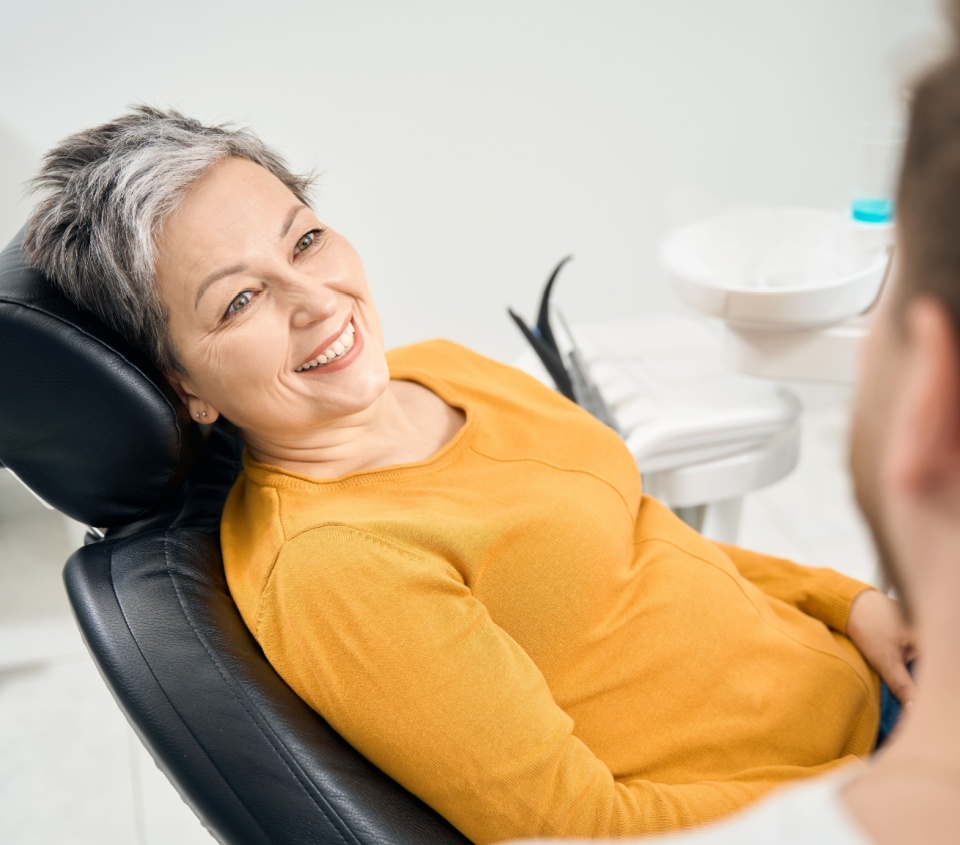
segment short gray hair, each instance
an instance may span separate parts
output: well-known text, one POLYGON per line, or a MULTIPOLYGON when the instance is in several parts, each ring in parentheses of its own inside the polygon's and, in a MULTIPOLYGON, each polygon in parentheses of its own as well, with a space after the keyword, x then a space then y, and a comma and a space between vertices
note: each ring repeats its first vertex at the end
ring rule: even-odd
POLYGON ((180 204, 192 186, 216 163, 228 157, 242 157, 263 166, 278 178, 306 205, 312 176, 291 174, 283 160, 249 131, 225 125, 208 126, 172 110, 138 106, 116 120, 71 135, 47 153, 29 188, 43 195, 28 221, 22 249, 27 260, 52 280, 74 304, 92 312, 124 338, 143 349, 165 374, 183 370, 167 330, 167 316, 155 284, 156 239, 165 220, 180 204))

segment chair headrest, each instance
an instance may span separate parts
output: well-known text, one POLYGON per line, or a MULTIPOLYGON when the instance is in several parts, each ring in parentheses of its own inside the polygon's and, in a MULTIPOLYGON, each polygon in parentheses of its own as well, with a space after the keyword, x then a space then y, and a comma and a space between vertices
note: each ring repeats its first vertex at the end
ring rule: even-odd
POLYGON ((27 266, 21 252, 22 232, 0 255, 0 461, 43 500, 69 516, 91 526, 110 527, 132 523, 174 494, 203 447, 203 437, 169 384, 143 354, 103 325, 95 316, 73 306, 45 276, 27 266))

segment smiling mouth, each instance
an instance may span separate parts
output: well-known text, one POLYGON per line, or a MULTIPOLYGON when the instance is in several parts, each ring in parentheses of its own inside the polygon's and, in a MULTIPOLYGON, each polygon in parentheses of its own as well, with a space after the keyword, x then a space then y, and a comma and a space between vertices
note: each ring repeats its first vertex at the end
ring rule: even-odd
POLYGON ((344 356, 354 345, 356 335, 352 318, 340 336, 335 340, 319 355, 305 362, 296 368, 295 372, 303 372, 324 366, 344 356))

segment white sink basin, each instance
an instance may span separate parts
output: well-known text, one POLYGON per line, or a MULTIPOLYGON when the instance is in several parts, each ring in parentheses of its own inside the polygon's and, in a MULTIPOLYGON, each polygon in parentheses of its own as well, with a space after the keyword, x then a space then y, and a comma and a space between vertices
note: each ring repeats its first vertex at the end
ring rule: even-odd
POLYGON ((888 265, 890 226, 869 226, 855 223, 841 213, 828 210, 793 208, 761 208, 732 211, 673 232, 661 245, 661 260, 683 300, 698 311, 727 321, 730 325, 761 329, 806 329, 847 319, 865 313, 877 299, 888 265))

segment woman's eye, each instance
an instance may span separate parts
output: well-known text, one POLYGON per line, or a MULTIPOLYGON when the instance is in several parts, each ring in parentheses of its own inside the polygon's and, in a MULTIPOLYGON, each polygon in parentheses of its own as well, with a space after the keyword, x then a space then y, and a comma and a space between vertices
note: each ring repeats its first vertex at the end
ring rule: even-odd
POLYGON ((298 254, 311 246, 319 236, 322 230, 318 229, 314 229, 304 234, 298 241, 294 249, 295 254, 298 254))
POLYGON ((253 292, 248 290, 240 293, 230 303, 224 315, 226 318, 238 312, 248 305, 252 298, 253 292))

